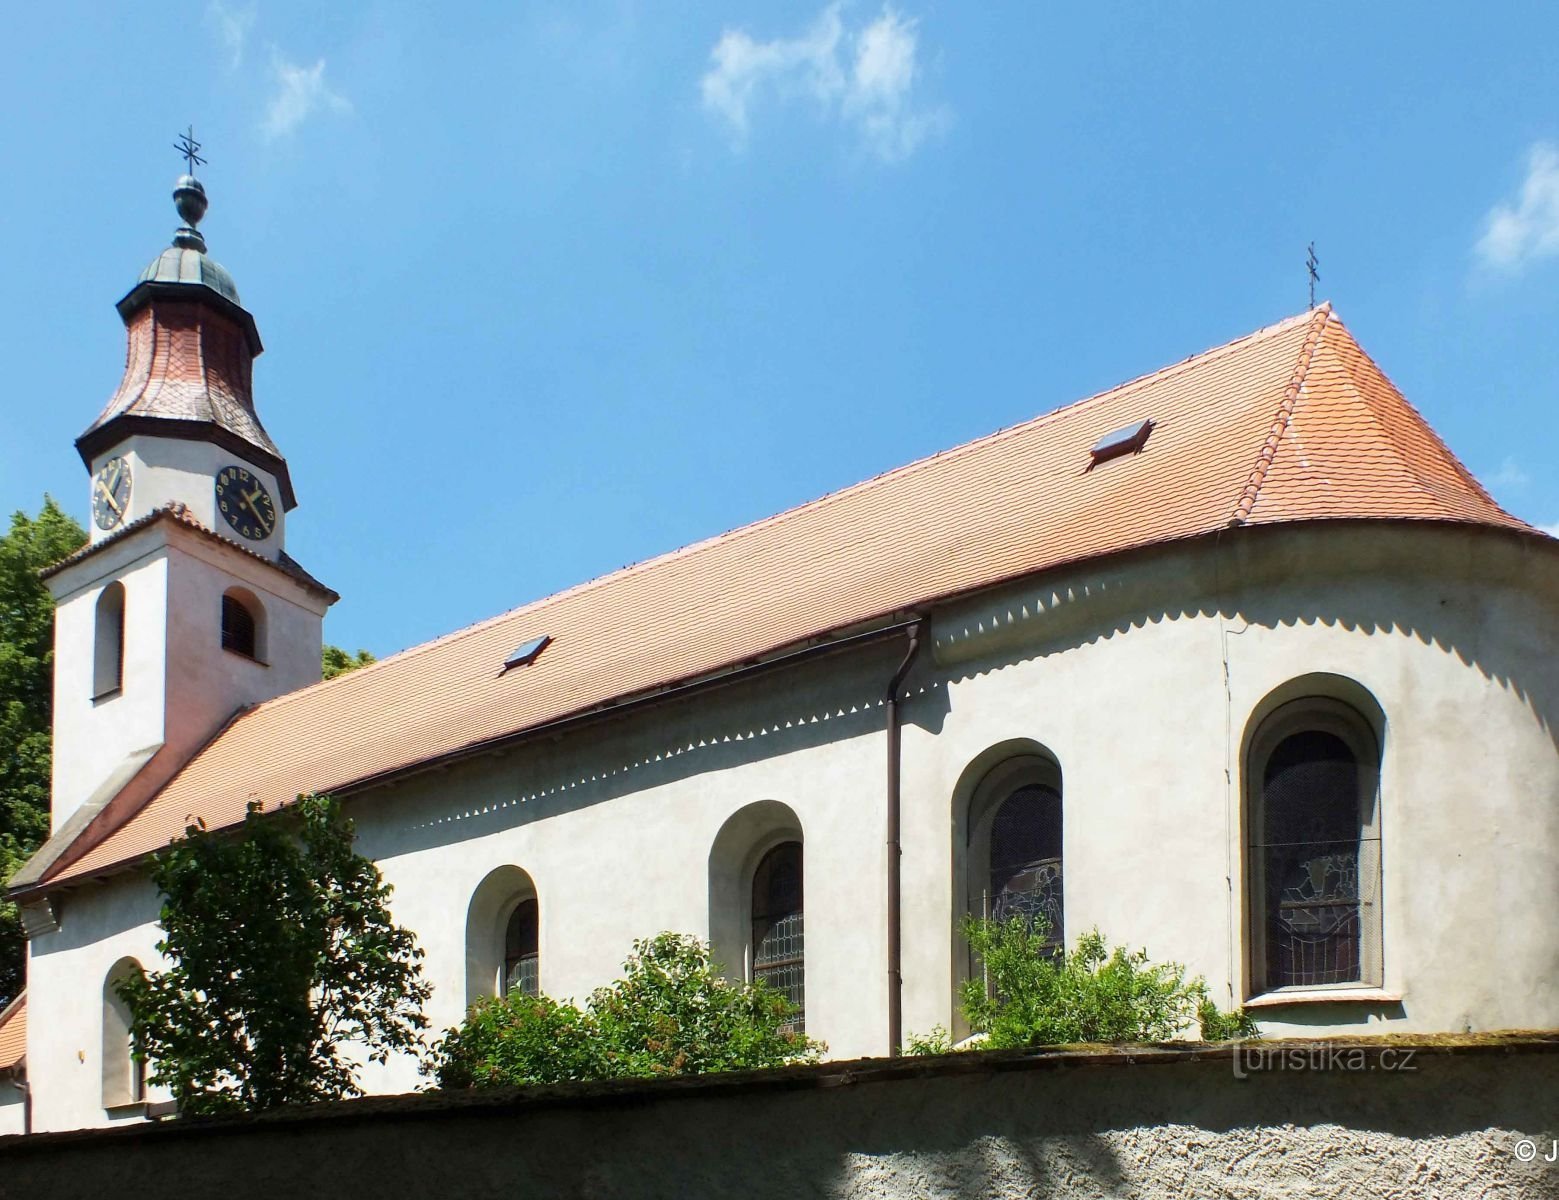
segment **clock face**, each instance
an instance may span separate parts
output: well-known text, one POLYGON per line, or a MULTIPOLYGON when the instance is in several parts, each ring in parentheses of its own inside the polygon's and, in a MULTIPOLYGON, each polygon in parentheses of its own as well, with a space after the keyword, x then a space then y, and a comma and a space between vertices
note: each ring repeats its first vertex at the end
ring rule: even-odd
POLYGON ((218 508, 229 525, 244 538, 261 541, 272 533, 276 524, 276 512, 271 496, 258 476, 246 468, 236 465, 230 465, 219 472, 216 481, 216 497, 218 508))
POLYGON ((131 487, 131 469, 129 461, 122 457, 115 457, 108 460, 94 476, 92 492, 92 509, 94 521, 99 528, 110 531, 121 523, 129 506, 131 487))

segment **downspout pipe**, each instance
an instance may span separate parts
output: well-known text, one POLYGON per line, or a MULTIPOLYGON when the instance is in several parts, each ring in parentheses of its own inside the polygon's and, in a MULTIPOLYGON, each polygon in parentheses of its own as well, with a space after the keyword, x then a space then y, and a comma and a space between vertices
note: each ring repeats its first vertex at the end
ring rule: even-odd
POLYGON ((888 685, 885 698, 887 746, 886 782, 887 918, 888 1052, 890 1057, 900 1056, 903 1038, 902 1017, 902 863, 901 830, 901 735, 899 713, 899 692, 922 647, 924 619, 909 626, 906 653, 888 685))

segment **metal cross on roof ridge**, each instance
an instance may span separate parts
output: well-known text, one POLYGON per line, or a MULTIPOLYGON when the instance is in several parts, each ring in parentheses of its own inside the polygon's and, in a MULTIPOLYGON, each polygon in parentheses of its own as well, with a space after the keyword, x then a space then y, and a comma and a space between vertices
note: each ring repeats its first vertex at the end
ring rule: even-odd
POLYGON ((1307 268, 1309 279, 1309 307, 1312 311, 1316 307, 1315 296, 1316 283, 1319 281, 1318 262, 1313 241, 1308 244, 1307 255, 1307 268))
POLYGON ((197 154, 202 144, 194 139, 192 124, 186 132, 179 135, 179 139, 174 144, 176 149, 186 158, 187 166, 187 174, 193 175, 195 165, 205 165, 207 160, 197 154))

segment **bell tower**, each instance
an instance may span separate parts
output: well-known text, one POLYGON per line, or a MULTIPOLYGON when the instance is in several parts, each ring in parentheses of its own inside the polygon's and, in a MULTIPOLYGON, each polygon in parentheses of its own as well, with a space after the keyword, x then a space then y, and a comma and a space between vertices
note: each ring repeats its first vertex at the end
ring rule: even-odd
POLYGON ((172 195, 182 224, 117 306, 128 336, 125 372, 108 403, 76 442, 90 482, 90 543, 44 573, 56 601, 52 839, 25 873, 43 873, 93 823, 110 828, 145 802, 223 726, 248 707, 319 680, 322 616, 338 597, 286 554, 285 522, 297 503, 286 461, 259 419, 252 392, 253 361, 262 348, 254 318, 241 304, 233 277, 209 256, 199 225, 208 208, 205 186, 191 173, 201 160, 191 136, 183 144, 190 170, 178 179, 172 195))

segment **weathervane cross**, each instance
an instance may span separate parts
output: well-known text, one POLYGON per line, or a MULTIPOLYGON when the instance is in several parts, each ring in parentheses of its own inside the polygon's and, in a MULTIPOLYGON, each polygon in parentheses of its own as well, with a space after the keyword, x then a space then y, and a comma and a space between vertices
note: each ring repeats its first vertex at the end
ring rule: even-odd
POLYGON ((179 134, 179 140, 174 144, 176 149, 186 158, 187 166, 187 174, 193 175, 195 165, 204 165, 207 160, 197 154, 202 145, 193 138, 193 128, 191 124, 186 133, 179 134))
POLYGON ((1315 296, 1316 284, 1319 280, 1318 267, 1318 262, 1313 241, 1308 246, 1306 263, 1309 279, 1309 306, 1312 311, 1316 307, 1315 296))

